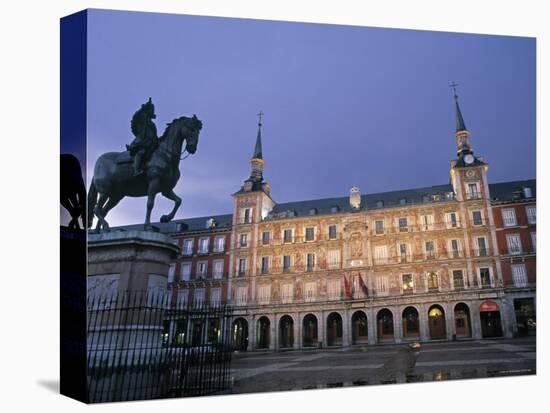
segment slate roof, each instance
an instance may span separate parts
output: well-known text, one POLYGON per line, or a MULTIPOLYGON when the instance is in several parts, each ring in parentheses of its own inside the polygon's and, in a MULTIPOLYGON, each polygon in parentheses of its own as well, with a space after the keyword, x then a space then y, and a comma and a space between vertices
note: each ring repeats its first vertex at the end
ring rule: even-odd
MULTIPOLYGON (((419 188, 361 195, 361 209, 373 210, 408 205, 428 204, 434 202, 444 202, 453 198, 446 198, 453 190, 450 184, 419 188), (383 202, 382 206, 378 205, 379 200, 383 202), (406 204, 400 203, 404 198, 406 204)), ((349 196, 344 197, 326 198, 320 199, 290 202, 276 204, 271 214, 274 219, 288 217, 287 212, 292 210, 297 218, 310 215, 310 210, 314 208, 317 215, 333 213, 330 208, 338 206, 338 212, 351 212, 352 209, 349 204, 349 196)), ((175 233, 212 230, 206 228, 206 222, 210 217, 216 220, 218 230, 231 228, 233 214, 198 217, 175 220, 169 223, 153 223, 154 226, 159 228, 162 233, 175 233), (182 222, 189 226, 183 230, 177 226, 182 222)), ((499 202, 515 201, 522 198, 522 190, 526 187, 531 188, 533 200, 536 198, 536 179, 489 184, 492 201, 499 202)), ((129 225, 115 228, 125 230, 142 229, 144 224, 139 225, 129 225)))
POLYGON ((522 195, 522 190, 527 187, 531 189, 533 199, 537 198, 536 197, 536 179, 531 179, 529 180, 515 181, 490 184, 489 185, 490 192, 492 201, 515 201, 519 199, 525 199, 522 195))

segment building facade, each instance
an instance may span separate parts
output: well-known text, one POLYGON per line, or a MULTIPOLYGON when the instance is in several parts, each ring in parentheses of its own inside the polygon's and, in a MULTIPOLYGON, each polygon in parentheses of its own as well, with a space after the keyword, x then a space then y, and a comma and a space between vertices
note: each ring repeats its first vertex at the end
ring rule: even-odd
POLYGON ((233 313, 231 330, 235 348, 239 350, 308 348, 492 337, 509 337, 534 331, 536 244, 535 180, 490 184, 487 179, 488 163, 475 153, 455 94, 457 157, 450 162, 450 184, 367 195, 354 186, 347 197, 313 200, 278 204, 272 199, 270 185, 264 181, 260 121, 253 155, 250 160, 250 176, 234 195, 233 214, 185 220, 187 228, 178 228, 178 222, 165 227, 178 241, 183 253, 173 265, 171 284, 175 302, 190 305, 232 305, 233 313), (208 249, 219 244, 222 238, 224 248, 208 249))

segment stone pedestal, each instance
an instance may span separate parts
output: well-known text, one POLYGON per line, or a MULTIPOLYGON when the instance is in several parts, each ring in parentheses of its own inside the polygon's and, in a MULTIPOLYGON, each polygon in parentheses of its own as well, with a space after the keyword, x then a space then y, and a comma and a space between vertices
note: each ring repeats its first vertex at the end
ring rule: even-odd
POLYGON ((97 389, 90 388, 91 397, 97 396, 94 401, 110 400, 109 395, 103 393, 102 388, 115 389, 122 395, 133 391, 141 398, 145 398, 135 383, 144 383, 144 387, 154 380, 163 381, 163 377, 152 377, 145 367, 149 365, 157 365, 164 358, 163 337, 163 323, 165 311, 170 303, 167 291, 167 281, 170 264, 180 249, 171 238, 163 234, 143 231, 114 231, 106 233, 88 235, 88 268, 87 291, 88 323, 87 345, 89 374, 96 375, 95 379, 91 381, 97 389), (118 373, 124 365, 125 376, 118 373))

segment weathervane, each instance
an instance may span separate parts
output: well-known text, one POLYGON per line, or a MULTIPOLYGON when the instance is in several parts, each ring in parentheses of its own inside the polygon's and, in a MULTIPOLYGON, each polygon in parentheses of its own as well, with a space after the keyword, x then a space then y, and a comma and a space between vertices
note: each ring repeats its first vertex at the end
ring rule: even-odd
POLYGON ((458 97, 456 91, 456 87, 459 86, 459 85, 454 81, 448 86, 453 88, 455 100, 458 97))
POLYGON ((260 111, 257 115, 259 119, 258 126, 262 126, 262 117, 264 114, 261 110, 260 111))

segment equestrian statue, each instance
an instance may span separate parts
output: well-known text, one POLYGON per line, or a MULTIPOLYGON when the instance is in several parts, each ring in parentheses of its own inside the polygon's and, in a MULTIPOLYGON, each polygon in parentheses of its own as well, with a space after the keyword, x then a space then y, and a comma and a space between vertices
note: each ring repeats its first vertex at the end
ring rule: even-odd
POLYGON ((150 98, 132 117, 131 128, 135 138, 130 144, 126 145, 127 151, 121 152, 109 152, 102 155, 96 161, 93 176, 88 194, 88 228, 92 227, 94 215, 97 219, 97 230, 109 230, 109 225, 105 219, 109 211, 117 205, 125 196, 134 197, 147 197, 147 206, 144 226, 145 230, 152 230, 150 219, 156 195, 160 193, 175 203, 171 212, 161 217, 161 222, 168 222, 173 219, 181 203, 181 199, 172 191, 180 178, 179 163, 184 150, 189 154, 196 153, 202 123, 194 114, 191 118, 183 116, 175 119, 167 125, 162 136, 158 139, 156 126, 152 120, 156 118, 154 106, 150 98), (183 150, 184 140, 186 144, 183 150))

